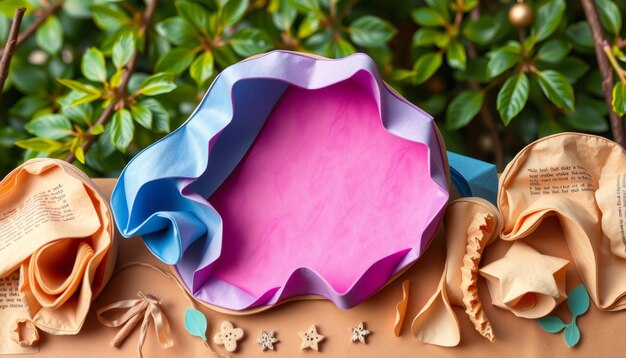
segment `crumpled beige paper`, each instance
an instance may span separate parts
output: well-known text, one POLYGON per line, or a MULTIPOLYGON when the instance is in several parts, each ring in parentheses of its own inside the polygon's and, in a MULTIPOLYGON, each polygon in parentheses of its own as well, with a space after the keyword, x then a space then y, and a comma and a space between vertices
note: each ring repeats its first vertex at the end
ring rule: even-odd
POLYGON ((547 315, 560 303, 567 298, 565 287, 566 283, 566 277, 569 261, 561 258, 541 254, 527 244, 518 241, 514 243, 504 257, 481 268, 479 273, 486 278, 491 298, 494 305, 512 312, 519 317, 531 319, 536 319, 547 315))
POLYGON ((576 133, 561 133, 541 139, 527 146, 514 158, 501 175, 498 202, 504 223, 502 239, 512 241, 522 239, 536 230, 541 230, 544 218, 555 216, 561 225, 566 242, 570 249, 574 262, 591 297, 599 308, 607 310, 620 310, 626 307, 626 152, 617 144, 602 137, 576 133))
MULTIPOLYGON (((0 182, 0 277, 10 276, 15 270, 20 269, 20 289, 30 317, 19 317, 30 320, 40 329, 53 334, 76 334, 81 329, 91 303, 107 282, 114 267, 116 254, 113 240, 114 228, 110 209, 107 202, 89 178, 72 165, 56 159, 33 159, 14 170, 0 182)), ((7 321, 2 317, 6 313, 0 310, 0 322, 7 321)), ((10 327, 15 322, 6 322, 10 327)))
POLYGON ((447 251, 445 268, 437 291, 414 319, 411 328, 413 335, 418 339, 426 343, 450 347, 458 345, 460 341, 460 331, 458 319, 450 305, 455 305, 463 307, 479 333, 493 342, 494 338, 491 326, 483 310, 478 296, 477 281, 478 266, 483 249, 497 237, 501 227, 501 222, 497 209, 490 202, 477 198, 463 198, 454 201, 448 205, 444 219, 444 223, 446 230, 446 245, 447 251))

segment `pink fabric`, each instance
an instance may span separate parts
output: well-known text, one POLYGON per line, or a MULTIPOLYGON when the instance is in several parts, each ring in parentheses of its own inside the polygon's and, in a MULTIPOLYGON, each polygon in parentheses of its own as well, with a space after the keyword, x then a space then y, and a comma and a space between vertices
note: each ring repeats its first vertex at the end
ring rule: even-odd
POLYGON ((383 127, 370 86, 358 75, 352 79, 319 90, 308 90, 290 86, 275 107, 253 145, 236 169, 209 199, 223 219, 223 247, 211 275, 232 284, 255 296, 263 295, 269 287, 280 287, 297 268, 307 267, 319 273, 339 293, 345 292, 375 262, 395 253, 418 246, 428 218, 426 205, 431 206, 440 187, 429 176, 427 146, 392 135, 383 127))

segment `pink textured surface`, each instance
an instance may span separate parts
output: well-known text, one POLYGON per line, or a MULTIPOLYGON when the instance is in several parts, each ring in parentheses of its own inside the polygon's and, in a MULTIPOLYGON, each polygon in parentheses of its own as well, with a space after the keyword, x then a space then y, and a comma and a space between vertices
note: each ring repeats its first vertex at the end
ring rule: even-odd
POLYGON ((223 248, 212 275, 257 296, 266 292, 270 287, 280 287, 295 269, 305 267, 315 270, 339 293, 344 293, 375 261, 418 245, 429 211, 424 205, 429 205, 438 190, 428 173, 426 146, 391 135, 381 124, 375 101, 369 89, 354 79, 318 90, 289 87, 274 109, 248 153, 227 180, 209 199, 224 220, 223 248))

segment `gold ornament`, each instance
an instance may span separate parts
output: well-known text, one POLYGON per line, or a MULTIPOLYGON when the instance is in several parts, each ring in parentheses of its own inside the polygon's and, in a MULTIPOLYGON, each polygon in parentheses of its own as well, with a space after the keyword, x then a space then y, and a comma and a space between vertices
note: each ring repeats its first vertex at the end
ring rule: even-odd
POLYGON ((532 23, 533 19, 533 11, 531 7, 527 4, 522 2, 518 2, 510 8, 508 15, 509 20, 512 25, 519 28, 524 28, 528 26, 532 23))

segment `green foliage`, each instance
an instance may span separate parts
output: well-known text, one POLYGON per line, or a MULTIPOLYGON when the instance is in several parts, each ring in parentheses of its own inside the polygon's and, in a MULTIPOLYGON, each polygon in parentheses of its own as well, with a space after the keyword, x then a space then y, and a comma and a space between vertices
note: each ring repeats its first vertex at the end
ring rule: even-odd
MULTIPOLYGON (((522 146, 542 135, 571 129, 608 135, 608 109, 602 97, 601 78, 596 64, 593 39, 581 8, 565 0, 526 0, 534 11, 534 22, 526 29, 516 29, 508 22, 508 11, 513 1, 489 0, 413 0, 405 2, 338 0, 160 0, 150 23, 144 24, 146 7, 153 0, 65 0, 60 10, 48 17, 28 40, 20 45, 14 58, 0 108, 0 171, 7 172, 24 159, 39 156, 66 158, 71 152, 91 175, 115 176, 135 153, 183 123, 217 75, 226 67, 248 57, 275 49, 300 51, 328 57, 344 57, 361 50, 373 57, 386 81, 403 95, 435 116, 449 147, 491 161, 498 157, 493 142, 500 139, 505 160, 513 156, 522 146), (484 124, 490 120, 498 133, 496 139, 484 124)), ((626 5, 614 0, 595 0, 607 38, 610 58, 618 75, 612 98, 616 113, 626 115, 626 80, 621 67, 626 61, 623 21, 626 5)), ((0 1, 0 43, 5 41, 14 7, 22 4, 33 10, 41 6, 36 0, 0 1)), ((34 14, 25 18, 23 28, 35 20, 34 14)))

